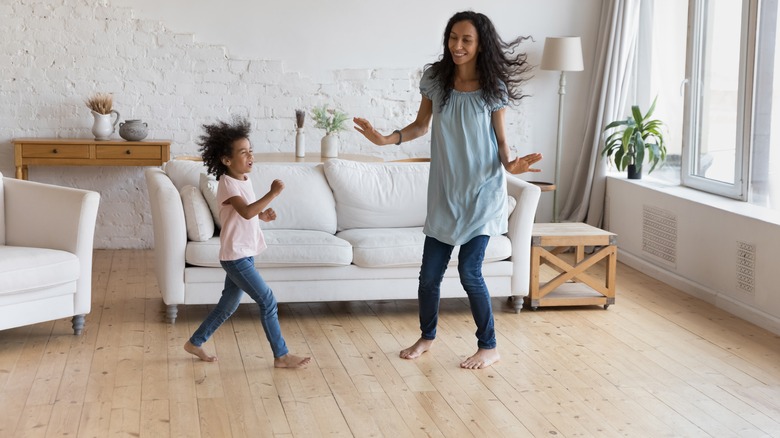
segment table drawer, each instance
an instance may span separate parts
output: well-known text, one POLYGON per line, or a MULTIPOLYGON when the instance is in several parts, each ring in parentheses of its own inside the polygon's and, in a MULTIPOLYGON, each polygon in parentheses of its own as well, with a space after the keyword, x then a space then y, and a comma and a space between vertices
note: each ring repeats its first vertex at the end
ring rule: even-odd
POLYGON ((129 160, 136 159, 158 159, 162 158, 162 146, 158 145, 142 145, 144 146, 132 145, 123 146, 117 145, 112 145, 100 146, 100 145, 96 147, 96 159, 125 159, 129 160))
POLYGON ((26 144, 22 146, 22 151, 21 153, 23 158, 89 158, 90 154, 90 146, 85 144, 83 145, 78 144, 58 145, 34 144, 26 144))

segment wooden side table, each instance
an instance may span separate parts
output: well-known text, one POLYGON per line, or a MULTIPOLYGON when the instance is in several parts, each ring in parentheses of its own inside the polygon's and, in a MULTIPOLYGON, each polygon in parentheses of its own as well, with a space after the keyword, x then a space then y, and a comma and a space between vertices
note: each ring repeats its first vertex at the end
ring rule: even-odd
POLYGON ((617 235, 583 223, 538 223, 533 225, 531 249, 531 274, 529 295, 525 299, 532 310, 546 306, 603 305, 605 310, 615 302, 615 293, 617 250, 617 235), (603 281, 588 274, 588 270, 606 258, 606 275, 603 281), (550 281, 540 285, 540 268, 544 263, 559 273, 550 281), (575 261, 573 265, 557 256, 570 247, 575 247, 575 261), (585 246, 601 247, 585 258, 585 246))
POLYGON ((541 192, 545 192, 554 191, 556 190, 556 187, 554 183, 545 182, 537 181, 526 181, 529 183, 535 185, 540 188, 541 192))
POLYGON ((28 179, 28 166, 32 165, 45 166, 159 166, 170 159, 170 140, 147 140, 139 141, 109 140, 103 141, 92 139, 64 138, 18 138, 13 140, 14 146, 14 156, 17 179, 28 179))

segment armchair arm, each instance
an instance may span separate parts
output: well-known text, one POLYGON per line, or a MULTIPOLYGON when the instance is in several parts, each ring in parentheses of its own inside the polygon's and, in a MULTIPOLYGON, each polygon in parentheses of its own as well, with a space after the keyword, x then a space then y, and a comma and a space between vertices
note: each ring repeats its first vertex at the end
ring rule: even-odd
POLYGON ((521 297, 528 294, 530 282, 530 257, 532 229, 541 192, 540 188, 512 175, 507 174, 507 189, 508 195, 514 197, 518 203, 509 218, 508 229, 508 236, 511 240, 512 250, 513 274, 511 284, 513 295, 521 297))
POLYGON ((46 248, 61 250, 75 254, 79 260, 80 272, 75 299, 75 314, 87 314, 91 309, 91 297, 93 242, 100 196, 97 192, 9 178, 3 178, 3 192, 5 216, 5 244, 12 246, 46 248))
POLYGON ((183 304, 185 295, 184 284, 185 254, 187 240, 184 210, 180 194, 171 180, 164 171, 158 168, 146 168, 145 175, 151 208, 153 226, 155 259, 157 279, 165 305, 183 304))

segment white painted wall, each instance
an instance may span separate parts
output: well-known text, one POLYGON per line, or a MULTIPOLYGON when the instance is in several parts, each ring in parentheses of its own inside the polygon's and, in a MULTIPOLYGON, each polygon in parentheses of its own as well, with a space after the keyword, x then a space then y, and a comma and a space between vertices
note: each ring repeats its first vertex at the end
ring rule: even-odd
MULTIPOLYGON (((252 143, 258 152, 292 151, 294 142, 294 110, 324 103, 339 106, 350 114, 368 117, 378 128, 389 132, 412 121, 419 103, 418 81, 422 66, 438 58, 445 21, 455 12, 472 6, 491 17, 505 39, 522 34, 536 38, 524 46, 532 63, 538 66, 545 36, 582 35, 586 71, 567 75, 565 154, 562 161, 563 188, 571 174, 584 129, 584 109, 593 70, 592 61, 602 0, 499 0, 488 2, 399 0, 392 2, 289 0, 284 2, 153 0, 21 0, 0 2, 0 42, 0 173, 13 176, 13 137, 90 137, 92 118, 82 101, 96 91, 113 92, 115 107, 124 119, 139 118, 149 123, 151 138, 172 138, 172 155, 194 155, 201 125, 236 114, 248 115, 254 124, 252 143)), ((147 248, 153 246, 150 215, 142 168, 31 167, 29 173, 32 180, 96 190, 102 195, 95 241, 97 248, 147 248)), ((525 91, 532 96, 507 113, 507 135, 516 154, 539 151, 545 154, 541 173, 532 179, 553 180, 558 73, 537 70, 525 91)), ((353 132, 342 134, 342 152, 375 154, 388 159, 427 154, 427 137, 400 146, 378 149, 353 132)), ((538 220, 550 220, 552 196, 542 196, 538 220)), ((307 129, 308 150, 318 149, 318 131, 307 129)), ((562 206, 567 193, 560 193, 562 206)))
POLYGON ((780 212, 774 212, 741 202, 651 180, 631 181, 621 176, 607 178, 607 207, 605 215, 608 230, 618 234, 618 260, 631 266, 678 289, 712 303, 742 318, 780 334, 780 288, 774 274, 778 272, 777 263, 780 258, 780 212), (657 208, 669 213, 676 223, 675 263, 659 259, 645 249, 643 239, 644 207, 657 208), (739 287, 737 282, 738 264, 738 241, 753 245, 755 252, 753 275, 755 280, 752 292, 739 287))

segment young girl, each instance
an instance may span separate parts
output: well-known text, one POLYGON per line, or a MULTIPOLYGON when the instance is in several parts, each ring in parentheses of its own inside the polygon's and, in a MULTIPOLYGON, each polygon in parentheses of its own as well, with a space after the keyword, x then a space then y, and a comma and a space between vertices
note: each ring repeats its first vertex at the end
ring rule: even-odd
POLYGON ((244 119, 236 118, 232 125, 222 122, 212 125, 204 125, 207 134, 200 137, 200 151, 208 172, 215 175, 218 181, 217 199, 220 205, 219 214, 222 223, 219 258, 226 275, 224 290, 218 303, 183 347, 186 351, 208 362, 215 362, 218 357, 208 354, 201 346, 237 309, 244 291, 259 305, 262 325, 274 355, 274 366, 278 368, 296 368, 306 366, 310 361, 310 357, 300 357, 289 354, 286 344, 282 336, 277 313, 277 303, 272 291, 255 268, 254 257, 266 248, 258 218, 268 223, 276 218, 275 212, 266 206, 285 188, 282 181, 274 180, 268 193, 257 201, 251 182, 247 175, 252 171, 253 155, 248 137, 251 125, 244 119))
POLYGON ((477 327, 477 352, 463 361, 459 366, 469 369, 487 368, 500 359, 497 348, 490 296, 482 276, 482 265, 489 236, 507 233, 505 170, 513 174, 540 171, 530 167, 542 159, 541 154, 536 153, 512 160, 504 131, 505 106, 510 100, 517 101, 524 97, 518 89, 530 67, 524 53, 512 55, 519 44, 529 37, 522 37, 506 44, 498 35, 491 21, 483 14, 468 11, 455 14, 446 25, 443 42, 444 50, 441 60, 427 66, 420 83, 422 98, 416 120, 407 126, 388 135, 381 135, 366 119, 354 118, 355 129, 376 145, 400 144, 426 134, 431 123, 431 157, 426 220, 423 231, 426 235, 418 291, 421 337, 416 343, 400 352, 401 358, 414 359, 429 350, 436 335, 439 307, 440 285, 454 246, 460 245, 458 270, 461 282, 468 296, 472 314, 477 327))

